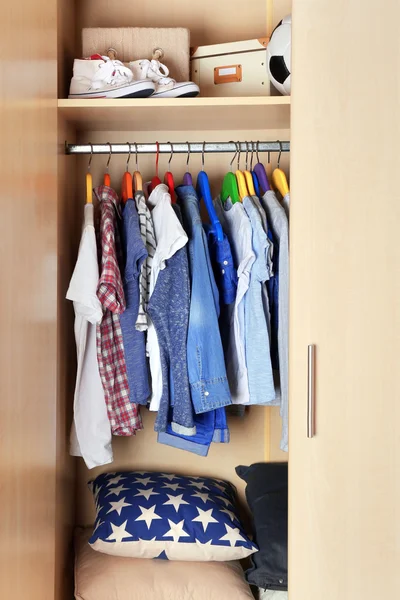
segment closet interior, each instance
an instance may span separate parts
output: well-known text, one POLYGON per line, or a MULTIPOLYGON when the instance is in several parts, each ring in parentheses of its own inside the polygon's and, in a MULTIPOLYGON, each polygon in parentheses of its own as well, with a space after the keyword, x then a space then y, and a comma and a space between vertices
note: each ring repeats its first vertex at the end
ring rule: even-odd
MULTIPOLYGON (((290 141, 290 97, 267 95, 251 97, 210 97, 159 99, 68 100, 68 89, 72 73, 73 58, 82 57, 81 34, 83 27, 184 27, 190 30, 192 46, 267 37, 282 17, 291 12, 291 0, 255 0, 245 3, 241 0, 178 0, 153 3, 143 0, 58 0, 58 7, 58 211, 58 330, 59 458, 63 478, 58 490, 57 517, 59 554, 64 559, 58 561, 60 590, 67 590, 70 585, 70 550, 73 527, 91 525, 94 519, 93 498, 87 486, 88 480, 107 470, 149 470, 216 477, 230 481, 237 487, 240 500, 244 503, 244 483, 235 474, 235 466, 263 461, 287 461, 288 455, 280 450, 281 422, 278 407, 251 406, 243 418, 229 417, 231 440, 229 444, 214 444, 206 458, 159 444, 153 428, 154 414, 142 409, 144 428, 135 437, 113 437, 114 463, 89 471, 82 460, 69 457, 68 450, 76 370, 73 305, 64 298, 75 265, 81 232, 86 190, 85 180, 90 154, 67 153, 65 145, 132 144, 130 171, 135 169, 134 144, 183 143, 252 142, 253 151, 262 142, 290 141)), ((110 158, 107 153, 94 153, 90 160, 94 187, 102 184, 106 165, 109 158, 109 172, 113 186, 119 194, 128 154, 113 152, 110 158)), ((224 175, 228 172, 234 153, 204 152, 204 164, 214 197, 219 193, 224 175)), ((187 152, 173 152, 172 159, 167 152, 159 154, 160 173, 165 174, 169 160, 176 184, 180 184, 187 169, 187 152)), ((138 165, 145 182, 155 175, 155 153, 138 153, 138 165)), ((259 149, 259 155, 269 175, 277 165, 278 151, 268 153, 259 149)), ((202 153, 192 151, 189 158, 190 170, 195 180, 202 167, 202 153)), ((289 176, 290 152, 283 151, 280 160, 280 167, 289 176)), ((72 599, 70 586, 65 598, 72 599)), ((242 151, 241 161, 244 166, 245 157, 242 151)))

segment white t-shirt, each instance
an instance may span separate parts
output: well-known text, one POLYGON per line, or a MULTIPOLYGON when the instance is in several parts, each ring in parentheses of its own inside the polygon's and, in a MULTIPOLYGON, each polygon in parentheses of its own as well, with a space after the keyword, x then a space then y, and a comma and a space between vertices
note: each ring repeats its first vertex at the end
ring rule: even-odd
POLYGON ((70 454, 74 456, 82 456, 89 469, 102 465, 108 464, 113 461, 110 424, 108 418, 103 388, 100 377, 97 360, 96 341, 96 323, 101 322, 102 316, 102 308, 96 294, 99 276, 96 241, 94 225, 93 204, 86 204, 84 211, 84 225, 76 264, 67 293, 66 298, 73 301, 75 316, 75 335, 77 350, 77 373, 74 400, 74 418, 71 430, 70 445, 70 454))
MULTIPOLYGON (((153 260, 150 281, 150 299, 154 290, 157 280, 160 271, 166 267, 166 261, 188 242, 188 238, 171 205, 171 198, 167 185, 159 184, 148 197, 148 204, 152 212, 152 216, 157 244, 153 260)), ((160 351, 156 331, 153 323, 149 317, 149 325, 147 335, 147 351, 149 359, 152 382, 152 395, 149 407, 151 411, 158 411, 162 394, 162 377, 160 351)))

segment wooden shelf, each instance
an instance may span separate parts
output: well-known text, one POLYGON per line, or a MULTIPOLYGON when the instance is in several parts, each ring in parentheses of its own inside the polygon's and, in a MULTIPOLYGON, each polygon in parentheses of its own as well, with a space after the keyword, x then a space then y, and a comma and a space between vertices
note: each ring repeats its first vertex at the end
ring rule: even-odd
POLYGON ((113 130, 117 131, 130 130, 142 131, 150 129, 156 131, 245 130, 288 129, 290 125, 290 97, 274 96, 263 97, 215 98, 137 99, 58 100, 59 115, 79 130, 113 130))

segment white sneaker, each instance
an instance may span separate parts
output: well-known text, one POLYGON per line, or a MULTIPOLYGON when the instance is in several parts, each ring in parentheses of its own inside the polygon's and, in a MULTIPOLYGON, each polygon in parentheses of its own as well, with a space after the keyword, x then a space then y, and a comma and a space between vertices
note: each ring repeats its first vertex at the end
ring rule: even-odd
POLYGON ((109 57, 96 54, 86 59, 75 59, 74 64, 69 96, 70 99, 91 98, 143 98, 152 95, 155 90, 155 86, 153 82, 149 80, 134 80, 134 76, 131 70, 120 61, 109 57))
POLYGON ((200 89, 194 82, 177 82, 169 76, 169 69, 156 58, 162 57, 164 53, 161 49, 156 49, 153 54, 153 58, 151 61, 147 59, 132 61, 128 64, 136 79, 149 79, 153 81, 155 85, 155 91, 151 97, 175 98, 176 97, 194 97, 199 94, 200 89))

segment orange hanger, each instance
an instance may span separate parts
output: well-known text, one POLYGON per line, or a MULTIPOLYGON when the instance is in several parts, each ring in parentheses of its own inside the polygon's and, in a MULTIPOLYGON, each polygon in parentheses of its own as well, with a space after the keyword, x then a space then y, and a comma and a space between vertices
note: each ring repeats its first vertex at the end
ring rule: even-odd
POLYGON ((159 171, 158 167, 159 163, 159 142, 156 142, 156 150, 157 148, 156 155, 156 173, 155 177, 152 178, 150 185, 150 191, 153 191, 156 186, 161 184, 162 183, 160 179, 159 178, 159 171))
POLYGON ((133 184, 132 177, 129 171, 129 164, 131 153, 131 145, 132 144, 128 143, 129 147, 129 153, 128 158, 126 164, 126 170, 123 176, 122 187, 122 199, 125 204, 128 199, 133 199, 133 184))
POLYGON ((108 142, 107 142, 109 146, 110 150, 109 156, 108 159, 106 166, 106 170, 104 176, 104 186, 106 186, 110 187, 111 185, 111 181, 109 173, 109 166, 111 158, 112 152, 112 148, 110 143, 108 142))
POLYGON ((133 180, 134 190, 137 191, 143 191, 143 182, 141 174, 138 168, 138 155, 137 144, 135 141, 135 149, 136 165, 136 169, 133 174, 133 180))
MULTIPOLYGON (((169 170, 165 173, 164 182, 168 187, 171 198, 171 203, 176 203, 175 187, 174 180, 172 172, 169 170)), ((167 142, 170 145, 171 149, 170 157, 168 163, 168 167, 170 170, 170 164, 172 159, 173 153, 173 147, 171 143, 167 142)))
POLYGON ((92 204, 93 202, 92 198, 93 192, 93 184, 91 172, 90 172, 93 153, 93 146, 94 145, 90 144, 91 148, 91 152, 89 161, 87 169, 86 180, 86 204, 92 204))

